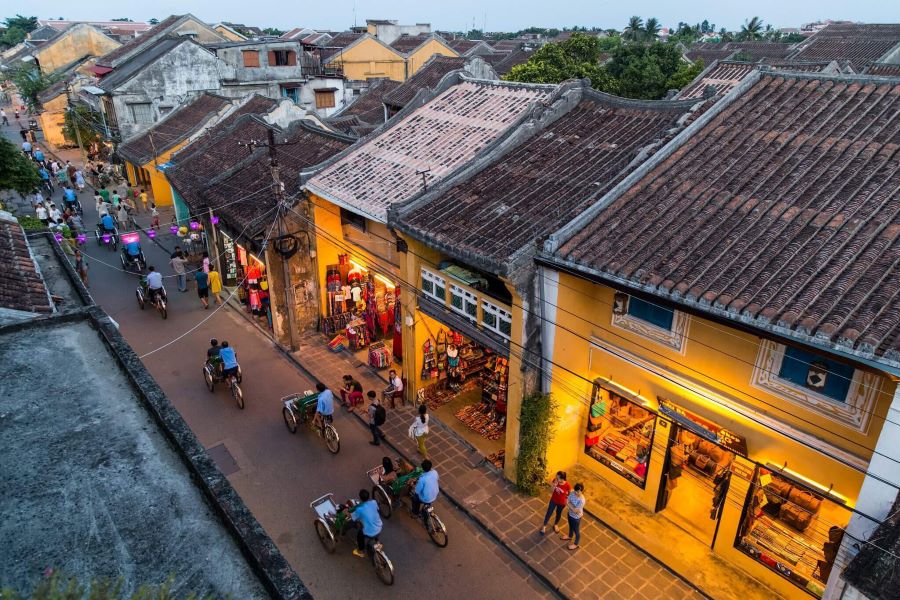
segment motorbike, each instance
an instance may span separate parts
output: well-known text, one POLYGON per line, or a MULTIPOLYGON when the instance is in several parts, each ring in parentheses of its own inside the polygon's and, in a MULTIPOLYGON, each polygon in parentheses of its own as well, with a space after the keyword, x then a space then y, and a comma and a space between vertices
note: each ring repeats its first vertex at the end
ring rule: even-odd
POLYGON ((227 381, 232 396, 240 409, 244 409, 244 400, 242 391, 239 384, 242 382, 242 371, 238 364, 236 375, 226 377, 219 368, 219 364, 210 362, 208 359, 204 364, 203 371, 204 378, 207 387, 210 392, 214 392, 215 384, 227 381))
MULTIPOLYGON (((344 504, 335 504, 333 494, 329 493, 313 501, 310 506, 316 514, 314 525, 317 534, 323 546, 329 554, 335 553, 338 539, 346 536, 349 531, 354 531, 359 525, 350 518, 349 509, 358 503, 353 500, 349 500, 344 504)), ((370 559, 378 577, 386 585, 392 585, 394 581, 394 569, 392 563, 383 550, 383 545, 375 539, 368 538, 366 546, 366 553, 370 559)))
POLYGON ((167 319, 167 295, 163 286, 161 292, 156 294, 154 298, 150 298, 149 291, 146 281, 142 279, 141 283, 136 290, 137 301, 140 309, 143 310, 146 303, 151 303, 159 312, 163 319, 167 319))

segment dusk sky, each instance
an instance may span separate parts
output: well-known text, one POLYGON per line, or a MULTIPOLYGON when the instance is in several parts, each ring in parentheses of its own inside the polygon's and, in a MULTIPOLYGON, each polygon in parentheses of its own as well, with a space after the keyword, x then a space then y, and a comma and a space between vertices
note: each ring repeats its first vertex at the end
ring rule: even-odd
POLYGON ((900 22, 900 2, 887 0, 838 1, 834 0, 758 0, 752 3, 690 0, 680 1, 587 1, 549 2, 545 0, 455 0, 444 2, 413 0, 331 0, 324 2, 293 2, 281 0, 203 0, 188 2, 172 0, 157 0, 147 3, 114 3, 96 0, 85 0, 73 4, 70 0, 39 0, 22 4, 7 4, 7 13, 37 14, 41 18, 91 19, 96 20, 125 17, 135 20, 161 19, 171 14, 190 12, 208 22, 226 21, 284 29, 300 26, 326 30, 344 30, 356 23, 363 24, 367 18, 398 19, 403 23, 430 22, 436 30, 466 30, 486 24, 488 31, 515 30, 534 25, 552 27, 579 25, 621 29, 631 15, 657 18, 666 26, 675 26, 679 20, 694 23, 707 19, 718 27, 737 29, 747 18, 757 15, 775 27, 790 27, 821 19, 849 20, 865 22, 900 22))

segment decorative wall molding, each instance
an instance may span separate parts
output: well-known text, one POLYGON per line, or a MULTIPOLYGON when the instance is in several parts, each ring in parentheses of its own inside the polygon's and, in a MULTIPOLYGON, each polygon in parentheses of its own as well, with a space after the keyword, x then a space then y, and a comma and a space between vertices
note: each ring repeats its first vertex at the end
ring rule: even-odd
POLYGON ((675 310, 673 317, 672 329, 668 330, 628 314, 619 314, 613 313, 611 322, 613 326, 629 331, 674 350, 682 355, 686 353, 687 338, 686 334, 690 316, 686 313, 675 310))

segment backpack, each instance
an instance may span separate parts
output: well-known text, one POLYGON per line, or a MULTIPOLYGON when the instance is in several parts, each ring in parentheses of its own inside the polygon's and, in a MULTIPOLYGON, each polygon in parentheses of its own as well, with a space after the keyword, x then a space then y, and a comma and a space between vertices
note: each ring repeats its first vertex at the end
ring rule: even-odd
POLYGON ((374 423, 377 427, 383 425, 386 421, 386 411, 384 407, 378 404, 375 408, 374 417, 374 423))

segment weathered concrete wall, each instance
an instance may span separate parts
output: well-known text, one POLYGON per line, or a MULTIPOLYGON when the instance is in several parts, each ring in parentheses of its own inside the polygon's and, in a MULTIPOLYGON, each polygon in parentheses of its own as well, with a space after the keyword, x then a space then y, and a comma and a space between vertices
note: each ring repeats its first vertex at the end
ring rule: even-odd
POLYGON ((301 47, 299 43, 290 41, 282 41, 220 48, 216 48, 216 55, 234 69, 234 78, 240 82, 287 81, 297 81, 303 78, 301 63, 301 47), (297 64, 290 66, 278 66, 270 63, 269 52, 280 50, 293 51, 297 64), (245 67, 243 51, 253 51, 258 52, 259 67, 245 67))
MULTIPOLYGON (((270 299, 273 311, 274 334, 280 344, 291 347, 291 339, 298 340, 301 333, 315 330, 318 326, 318 321, 320 312, 318 303, 319 293, 318 279, 316 275, 317 266, 314 257, 310 256, 314 236, 307 235, 309 224, 296 215, 288 213, 284 225, 284 231, 291 233, 298 242, 298 251, 287 260, 291 283, 292 307, 288 305, 288 296, 285 292, 283 258, 270 244, 267 249, 266 256, 271 294, 270 299), (291 334, 288 310, 293 310, 295 330, 291 334)), ((301 203, 294 209, 302 214, 306 211, 305 203, 301 203)))
POLYGON ((300 106, 307 109, 315 111, 321 117, 328 117, 341 110, 352 97, 352 91, 346 88, 344 79, 337 77, 333 78, 317 77, 304 84, 300 89, 300 106), (335 106, 328 108, 316 108, 315 89, 336 88, 334 93, 335 99, 335 106))
POLYGON ((129 105, 136 103, 150 103, 154 123, 163 116, 160 106, 177 108, 203 91, 217 91, 221 89, 220 79, 233 77, 229 67, 210 52, 196 44, 184 43, 173 49, 122 86, 112 95, 122 139, 126 139, 150 127, 153 123, 136 123, 129 105))
POLYGON ((101 56, 113 50, 121 45, 118 41, 114 40, 92 26, 85 24, 78 24, 67 30, 61 37, 36 51, 35 56, 40 66, 42 73, 49 74, 85 56, 101 56))

